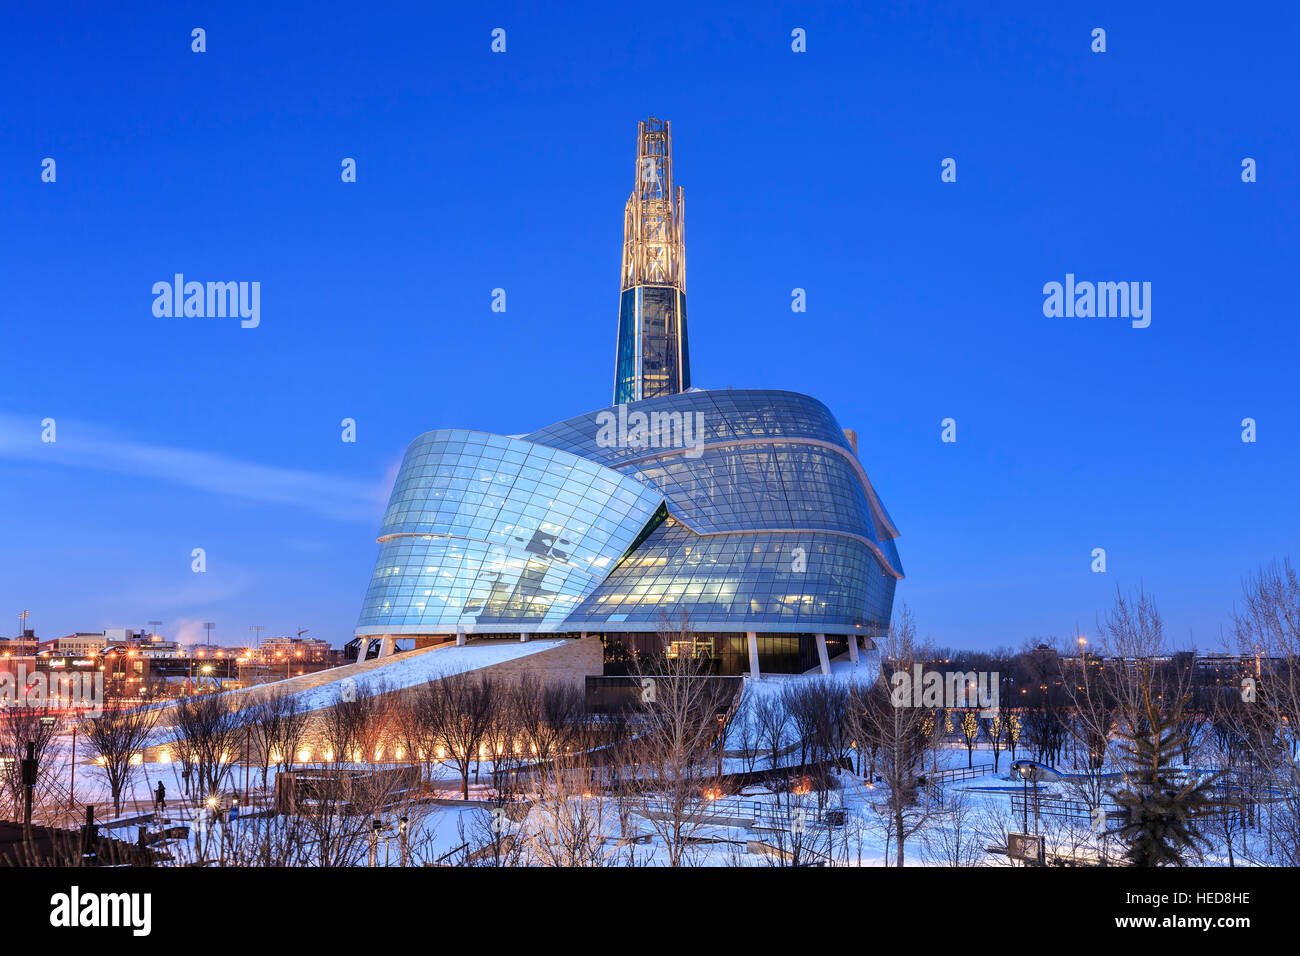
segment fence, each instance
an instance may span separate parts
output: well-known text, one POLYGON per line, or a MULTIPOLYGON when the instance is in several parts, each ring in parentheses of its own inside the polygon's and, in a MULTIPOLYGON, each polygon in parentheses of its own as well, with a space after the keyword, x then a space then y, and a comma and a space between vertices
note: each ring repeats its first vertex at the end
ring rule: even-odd
POLYGON ((332 768, 302 768, 278 774, 275 779, 274 807, 279 812, 311 813, 319 809, 329 812, 355 813, 390 805, 408 796, 419 786, 421 769, 414 764, 392 768, 356 769, 332 768))
POLYGON ((1012 813, 1024 820, 1030 816, 1055 818, 1070 822, 1082 822, 1091 827, 1096 819, 1095 814, 1099 809, 1105 813, 1107 826, 1122 824, 1126 813, 1115 803, 1105 803, 1095 807, 1083 801, 1057 797, 1040 792, 1036 797, 1031 790, 1028 795, 1014 792, 1011 797, 1012 813))
POLYGON ((927 781, 939 784, 953 783, 989 775, 995 772, 993 764, 988 763, 966 768, 956 768, 934 771, 928 771, 921 774, 927 781))
MULTIPOLYGON (((777 829, 786 830, 811 826, 823 827, 843 826, 847 811, 842 807, 817 807, 813 798, 798 803, 737 797, 722 797, 686 807, 684 816, 707 823, 714 819, 721 821, 739 821, 744 825, 754 829, 777 829)), ((638 808, 650 813, 662 814, 670 811, 667 801, 651 799, 638 804, 638 808)))
MULTIPOLYGON (((1104 802, 1096 807, 1083 801, 1057 797, 1044 793, 1039 793, 1036 798, 1032 790, 1027 794, 1013 792, 1011 800, 1013 812, 1023 819, 1030 815, 1060 819, 1069 822, 1093 825, 1098 811, 1104 812, 1107 827, 1123 826, 1127 820, 1127 810, 1113 802, 1104 802)), ((1201 817, 1221 818, 1227 815, 1240 812, 1240 808, 1230 805, 1205 807, 1196 814, 1201 817)))

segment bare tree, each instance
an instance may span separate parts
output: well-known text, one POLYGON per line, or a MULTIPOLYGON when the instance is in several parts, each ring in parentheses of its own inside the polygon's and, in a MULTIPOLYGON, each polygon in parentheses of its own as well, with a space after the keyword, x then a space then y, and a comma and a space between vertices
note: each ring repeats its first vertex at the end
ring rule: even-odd
POLYGON ((927 862, 949 867, 963 867, 979 865, 987 858, 987 852, 976 828, 977 808, 969 795, 960 790, 944 789, 937 794, 937 808, 934 818, 921 837, 924 858, 927 862))
POLYGON ((800 768, 812 766, 807 776, 809 783, 817 794, 819 808, 825 806, 827 794, 831 788, 834 774, 839 773, 839 763, 852 739, 849 695, 847 689, 838 682, 822 679, 802 680, 788 687, 782 696, 786 710, 790 713, 799 737, 801 753, 800 768))
POLYGON ((493 807, 474 811, 468 831, 461 827, 462 842, 468 844, 464 858, 468 865, 503 867, 521 865, 527 845, 524 828, 514 817, 515 809, 499 804, 493 807))
POLYGON ((412 821, 426 813, 418 806, 420 773, 417 766, 387 762, 395 751, 392 697, 382 685, 366 696, 347 686, 334 704, 320 712, 319 720, 328 763, 319 768, 300 768, 293 773, 294 810, 307 823, 306 844, 312 866, 328 867, 356 865, 368 854, 373 857, 381 843, 386 849, 393 840, 402 841, 404 857, 418 829, 412 821))
POLYGON ((56 744, 66 722, 60 713, 48 707, 17 706, 0 710, 0 786, 9 803, 12 819, 22 819, 25 794, 22 772, 22 761, 27 757, 27 744, 31 744, 37 767, 37 777, 33 791, 34 815, 41 807, 57 802, 56 794, 62 786, 62 763, 55 758, 58 752, 56 744))
POLYGON ((481 751, 490 733, 497 686, 488 674, 459 673, 443 676, 424 685, 415 693, 413 705, 418 713, 418 720, 426 726, 438 759, 450 759, 461 775, 461 799, 468 799, 470 767, 481 759, 481 751))
MULTIPOLYGON (((494 704, 489 715, 489 728, 486 736, 491 765, 491 782, 499 806, 512 801, 518 796, 521 773, 526 761, 520 714, 525 693, 521 683, 498 685, 494 704)), ((496 828, 494 845, 500 851, 502 827, 498 819, 492 822, 496 828)))
POLYGON ((825 865, 831 860, 832 842, 830 830, 818 817, 818 808, 809 792, 800 787, 785 786, 778 789, 771 805, 773 816, 765 821, 768 825, 765 833, 763 861, 766 865, 776 867, 800 867, 825 865))
POLYGON ((516 686, 514 694, 516 717, 521 737, 530 758, 542 763, 549 761, 572 745, 571 737, 575 724, 583 714, 585 706, 584 694, 581 690, 567 683, 545 683, 535 675, 526 675, 516 686))
POLYGON ((440 746, 433 723, 428 714, 429 706, 428 693, 424 689, 403 695, 395 706, 393 716, 395 728, 409 756, 421 765, 424 778, 431 781, 434 776, 434 769, 442 763, 437 756, 440 746))
POLYGON ((994 759, 994 772, 998 773, 1000 757, 1008 730, 1006 713, 1000 708, 995 710, 988 716, 983 725, 984 736, 989 743, 994 759))
POLYGON ((1240 698, 1234 729, 1247 729, 1237 740, 1241 761, 1233 778, 1239 790, 1267 791, 1267 799, 1259 801, 1260 825, 1266 839, 1255 841, 1260 847, 1249 851, 1254 861, 1289 866, 1300 866, 1300 577, 1288 558, 1264 568, 1245 583, 1241 607, 1235 611, 1235 638, 1241 655, 1255 658, 1253 672, 1243 675, 1235 692, 1240 698))
POLYGON ((746 771, 751 774, 755 769, 760 751, 761 729, 755 714, 755 705, 751 695, 744 695, 739 700, 734 714, 728 725, 727 744, 735 751, 746 771))
POLYGON ((269 768, 273 765, 278 773, 292 770, 306 737, 308 714, 292 694, 272 694, 250 707, 246 715, 252 726, 251 744, 253 753, 249 756, 256 759, 260 765, 263 791, 268 787, 269 768))
MULTIPOLYGON (((895 859, 898 866, 904 865, 906 840, 926 824, 933 811, 932 802, 922 790, 919 778, 937 736, 926 731, 927 708, 911 706, 911 700, 895 700, 884 672, 867 699, 863 717, 864 728, 878 750, 877 776, 883 791, 879 806, 895 845, 895 859)), ((914 620, 905 606, 898 621, 880 641, 878 652, 891 671, 909 672, 931 656, 917 643, 914 620)))
POLYGON ((972 710, 966 710, 962 715, 959 722, 960 732, 968 753, 968 768, 973 767, 973 750, 977 743, 980 733, 980 724, 976 712, 972 710))
POLYGON ((176 746, 184 762, 194 770, 199 797, 207 799, 217 798, 229 777, 239 753, 245 732, 243 713, 235 699, 223 694, 204 694, 187 698, 176 704, 173 713, 173 727, 178 736, 176 746))
POLYGON ((636 661, 635 672, 652 692, 643 695, 633 752, 642 798, 643 813, 666 847, 669 867, 684 864, 692 835, 703 825, 708 792, 717 786, 713 751, 725 737, 725 722, 731 707, 730 691, 708 676, 706 663, 681 655, 636 661))
POLYGON ((614 865, 617 861, 617 847, 610 842, 616 838, 619 822, 615 803, 603 797, 589 768, 567 757, 560 757, 545 766, 537 775, 537 797, 523 841, 523 859, 531 865, 561 867, 598 867, 614 865))
POLYGON ((756 693, 752 706, 752 713, 761 745, 768 750, 771 768, 775 768, 779 760, 790 721, 784 698, 779 694, 756 693))
POLYGON ((82 726, 86 743, 109 787, 115 815, 121 816, 122 800, 136 773, 136 761, 140 756, 159 718, 160 711, 148 708, 126 708, 103 712, 101 716, 90 719, 82 726))

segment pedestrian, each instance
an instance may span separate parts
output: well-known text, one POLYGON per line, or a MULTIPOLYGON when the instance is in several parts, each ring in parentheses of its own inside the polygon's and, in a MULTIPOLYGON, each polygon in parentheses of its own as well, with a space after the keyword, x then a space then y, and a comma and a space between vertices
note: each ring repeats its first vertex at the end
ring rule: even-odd
POLYGON ((165 803, 166 792, 164 784, 161 780, 158 783, 155 794, 155 807, 158 812, 165 812, 166 808, 165 803))

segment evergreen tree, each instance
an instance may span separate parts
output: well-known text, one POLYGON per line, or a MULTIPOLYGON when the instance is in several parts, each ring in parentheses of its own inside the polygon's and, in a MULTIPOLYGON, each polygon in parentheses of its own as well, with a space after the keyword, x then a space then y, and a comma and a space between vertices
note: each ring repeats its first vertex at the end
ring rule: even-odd
POLYGON ((1185 865, 1194 857, 1198 862, 1210 842, 1201 832, 1200 815, 1221 805, 1212 792, 1214 778, 1178 770, 1174 765, 1187 745, 1183 721, 1190 697, 1180 696, 1171 703, 1152 691, 1148 662, 1144 662, 1136 710, 1119 730, 1118 748, 1126 768, 1123 788, 1112 795, 1126 815, 1126 823, 1117 833, 1128 845, 1126 857, 1133 866, 1185 865))

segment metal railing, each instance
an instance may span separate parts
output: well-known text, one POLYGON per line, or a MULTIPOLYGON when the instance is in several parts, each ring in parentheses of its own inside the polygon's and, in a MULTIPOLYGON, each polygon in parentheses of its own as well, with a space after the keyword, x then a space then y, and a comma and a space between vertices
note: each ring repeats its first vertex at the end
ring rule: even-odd
POLYGON ((993 764, 989 763, 966 768, 952 768, 935 771, 926 771, 920 774, 928 781, 942 784, 962 781, 989 775, 995 772, 993 764))

